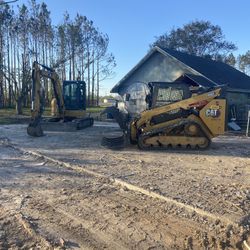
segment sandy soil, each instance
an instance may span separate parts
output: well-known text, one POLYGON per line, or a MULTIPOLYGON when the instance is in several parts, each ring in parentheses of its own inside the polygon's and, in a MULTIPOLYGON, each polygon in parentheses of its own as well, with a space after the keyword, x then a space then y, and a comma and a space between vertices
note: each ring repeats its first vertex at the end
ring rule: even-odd
POLYGON ((210 150, 202 151, 164 151, 144 152, 139 150, 134 146, 129 146, 120 151, 114 151, 104 148, 100 145, 102 135, 107 132, 117 130, 114 124, 96 123, 95 127, 76 132, 63 133, 57 132, 47 132, 45 137, 35 138, 27 136, 25 125, 0 126, 0 249, 169 249, 246 249, 249 235, 250 217, 250 139, 236 136, 223 136, 214 140, 210 150))

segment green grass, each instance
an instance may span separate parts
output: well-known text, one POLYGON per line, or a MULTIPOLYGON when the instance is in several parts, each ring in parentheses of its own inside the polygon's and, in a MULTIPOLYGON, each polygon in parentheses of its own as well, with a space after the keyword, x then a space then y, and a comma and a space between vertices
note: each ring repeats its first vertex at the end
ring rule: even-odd
POLYGON ((1 125, 12 124, 27 123, 29 120, 30 114, 30 110, 28 108, 24 108, 23 111, 23 115, 21 116, 16 115, 16 111, 15 108, 3 108, 5 109, 0 109, 0 123, 1 125))
POLYGON ((90 107, 86 109, 87 112, 92 113, 98 113, 102 112, 105 108, 106 107, 90 107))
MULTIPOLYGON (((30 117, 30 108, 23 108, 23 114, 20 116, 16 115, 16 111, 15 108, 3 108, 5 109, 0 109, 0 125, 13 124, 26 123, 29 121, 30 117)), ((102 112, 104 108, 102 107, 89 107, 91 108, 87 108, 86 112, 96 114, 102 112)), ((50 108, 46 107, 43 113, 43 116, 50 116, 50 108)))
MULTIPOLYGON (((0 109, 0 116, 3 117, 17 116, 15 108, 2 108, 4 109, 0 109)), ((22 116, 29 116, 31 115, 31 111, 30 108, 23 108, 22 111, 23 111, 22 116)), ((45 108, 45 110, 43 114, 46 116, 49 116, 50 114, 50 108, 45 108)))

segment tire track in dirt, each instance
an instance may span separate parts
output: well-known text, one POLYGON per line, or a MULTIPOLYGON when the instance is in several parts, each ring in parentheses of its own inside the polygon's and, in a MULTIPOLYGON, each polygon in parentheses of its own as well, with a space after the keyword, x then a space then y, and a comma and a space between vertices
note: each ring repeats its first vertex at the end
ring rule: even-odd
MULTIPOLYGON (((226 245, 231 244, 230 237, 232 226, 238 227, 237 225, 227 220, 225 221, 214 215, 210 216, 204 215, 203 210, 200 211, 190 206, 190 208, 184 204, 160 195, 130 184, 123 181, 106 176, 83 168, 82 166, 61 161, 59 161, 36 152, 23 150, 12 145, 9 145, 13 148, 20 151, 24 154, 29 155, 36 161, 42 160, 48 163, 52 163, 73 172, 77 172, 83 175, 86 174, 96 178, 100 181, 109 186, 113 186, 118 190, 122 189, 131 192, 127 201, 123 202, 123 197, 119 192, 114 196, 107 195, 105 203, 121 203, 127 207, 131 202, 131 197, 136 197, 132 203, 136 203, 138 196, 148 201, 142 202, 142 204, 146 203, 151 200, 152 202, 151 206, 144 209, 140 209, 136 213, 137 205, 130 206, 129 210, 132 214, 125 214, 120 220, 113 220, 111 229, 108 222, 111 214, 106 215, 107 226, 102 222, 103 230, 109 230, 109 235, 112 234, 112 227, 123 233, 122 236, 126 235, 126 232, 122 232, 122 228, 131 227, 134 229, 132 234, 127 239, 135 234, 141 239, 137 242, 143 246, 143 243, 148 244, 153 238, 153 243, 157 238, 161 242, 163 236, 170 243, 171 249, 184 249, 183 242, 186 242, 186 249, 192 249, 192 245, 197 245, 197 241, 203 247, 219 245, 226 245), (230 224, 230 228, 225 230, 225 237, 221 234, 217 235, 208 231, 207 225, 202 226, 199 222, 191 221, 189 217, 185 218, 181 217, 188 213, 195 212, 201 218, 205 216, 214 222, 219 219, 226 225, 230 224), (160 202, 165 202, 178 208, 173 208, 174 212, 178 210, 178 214, 173 213, 169 210, 164 211, 167 215, 165 217, 160 202), (194 234, 190 232, 190 228, 194 231, 200 228, 200 232, 194 234), (119 222, 129 222, 123 227, 119 226, 119 222), (169 227, 166 229, 162 220, 166 220, 169 227), (156 208, 150 215, 148 211, 154 207, 154 203, 156 208), (159 217, 155 216, 159 212, 159 217), (152 231, 152 227, 157 229, 152 231), (147 228, 148 223, 151 227, 147 228), (130 216, 131 220, 127 221, 130 216), (164 232, 162 234, 158 232, 164 232)), ((88 223, 80 217, 76 216, 73 212, 68 213, 67 208, 60 208, 61 204, 55 206, 57 198, 53 199, 47 196, 42 199, 42 204, 47 204, 42 211, 50 210, 44 215, 57 214, 66 219, 66 225, 72 223, 78 225, 77 222, 81 221, 81 224, 88 223)), ((100 248, 100 242, 105 243, 100 236, 95 236, 97 228, 90 225, 90 230, 85 227, 84 234, 89 236, 96 249, 100 248), (91 238, 91 234, 92 226, 94 235, 91 238)), ((120 216, 121 209, 116 207, 111 211, 115 211, 114 216, 120 216)), ((92 202, 88 210, 90 214, 93 207, 99 205, 92 202)), ((103 214, 107 213, 107 210, 100 210, 99 218, 103 214)), ((36 197, 42 197, 42 193, 37 193, 36 197)), ((94 209, 93 213, 95 216, 98 211, 94 209)), ((79 204, 82 208, 85 204, 79 204)), ((70 227, 66 228, 70 233, 70 227)), ((102 188, 97 191, 101 193, 102 188)), ((51 224, 55 227, 55 222, 51 224)), ((106 233, 104 233, 104 238, 106 237, 106 233)), ((169 243, 164 242, 169 246, 169 243)), ((161 249, 159 244, 158 249, 161 249)), ((232 245, 239 244, 239 242, 232 245)), ((89 245, 84 246, 88 248, 89 245)), ((78 230, 76 226, 76 231, 78 230)))
MULTIPOLYGON (((92 226, 85 220, 76 215, 71 213, 65 208, 55 200, 51 199, 51 197, 45 195, 41 192, 37 191, 32 191, 39 199, 36 198, 32 201, 43 206, 43 211, 36 210, 37 213, 40 213, 40 216, 47 220, 53 215, 53 220, 58 220, 59 226, 57 223, 56 227, 61 227, 64 232, 66 227, 70 233, 71 228, 76 228, 71 232, 75 233, 77 228, 81 228, 81 237, 77 237, 76 235, 70 235, 71 238, 75 238, 81 249, 89 248, 90 249, 99 249, 104 248, 125 250, 127 248, 123 246, 123 243, 114 238, 111 238, 108 234, 102 233, 104 232, 94 230, 92 226), (60 225, 62 222, 61 218, 63 218, 63 227, 60 225)), ((55 227, 55 223, 53 223, 52 227, 55 227)), ((91 212, 91 210, 88 211, 91 212)))
POLYGON ((9 211, 9 207, 4 207, 1 203, 0 208, 1 212, 0 213, 0 229, 4 231, 4 235, 0 239, 0 249, 15 249, 21 247, 27 249, 34 247, 42 248, 43 249, 50 250, 55 249, 46 238, 41 236, 38 232, 35 231, 33 227, 21 212, 15 211, 9 211), (17 241, 9 240, 10 236, 15 234, 19 234, 19 239, 15 239, 17 241))
MULTIPOLYGON (((155 203, 155 200, 147 201, 132 192, 122 196, 118 196, 119 190, 107 197, 100 194, 96 196, 96 193, 87 203, 87 209, 85 203, 77 203, 76 206, 70 204, 77 200, 84 200, 77 194, 76 199, 72 199, 69 195, 69 203, 63 204, 57 199, 58 195, 54 194, 46 195, 43 192, 31 191, 32 200, 23 206, 23 212, 30 218, 40 218, 38 224, 42 233, 46 235, 52 234, 60 228, 60 235, 64 232, 68 232, 68 237, 74 240, 80 248, 101 249, 105 248, 112 249, 147 249, 151 246, 157 249, 183 249, 185 243, 188 247, 190 240, 197 250, 197 245, 206 246, 215 246, 225 244, 229 244, 230 240, 226 235, 216 239, 216 234, 206 233, 208 228, 199 224, 194 222, 190 223, 189 219, 178 218, 177 216, 166 215, 159 204, 155 203), (77 206, 83 208, 87 215, 91 214, 90 220, 94 221, 94 225, 88 221, 88 217, 83 219, 86 215, 79 217, 76 210, 77 206), (150 203, 149 208, 137 210, 135 205, 146 203, 150 203), (129 206, 127 211, 120 211, 127 205, 129 206), (108 211, 102 208, 109 203, 108 211), (206 242, 202 239, 206 236, 206 242), (125 201, 128 195, 129 200, 125 201), (99 225, 95 227, 95 222, 99 225), (129 227, 133 229, 131 233, 129 227), (199 228, 200 232, 195 232, 199 228), (114 213, 115 217, 110 216, 114 213), (121 233, 122 237, 118 238, 121 233), (154 211, 154 203, 156 208, 154 211), (49 228, 48 223, 51 225, 49 228)), ((61 180, 54 180, 55 184, 61 180)), ((72 193, 76 195, 76 189, 72 193)), ((53 242, 53 238, 49 241, 53 242)))
POLYGON ((23 149, 10 144, 10 146, 16 149, 17 150, 19 150, 25 154, 28 154, 39 158, 44 159, 52 163, 60 165, 65 167, 69 169, 72 169, 78 172, 89 174, 98 178, 103 178, 108 180, 116 185, 119 185, 133 191, 139 192, 150 197, 162 200, 175 205, 181 208, 185 209, 189 212, 195 212, 201 216, 205 216, 208 217, 214 221, 219 220, 225 223, 226 224, 230 224, 237 227, 239 225, 238 224, 232 221, 231 221, 226 217, 220 215, 220 216, 213 214, 201 209, 193 207, 193 206, 182 203, 170 198, 151 191, 149 191, 140 187, 126 182, 116 178, 112 178, 107 176, 103 174, 98 173, 95 171, 89 170, 79 165, 66 162, 52 158, 40 153, 33 151, 27 151, 23 149))

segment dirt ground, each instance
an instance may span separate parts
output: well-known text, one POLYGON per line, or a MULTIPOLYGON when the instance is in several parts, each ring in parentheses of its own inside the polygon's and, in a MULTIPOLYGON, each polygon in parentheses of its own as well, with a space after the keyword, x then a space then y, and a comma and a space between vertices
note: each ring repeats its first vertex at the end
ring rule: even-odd
POLYGON ((76 132, 46 132, 46 136, 38 138, 29 137, 26 133, 26 125, 8 125, 0 126, 0 249, 245 249, 249 250, 250 214, 250 138, 236 136, 223 136, 215 139, 208 151, 159 151, 147 152, 138 150, 136 146, 129 146, 119 151, 113 151, 102 147, 100 142, 103 134, 117 129, 116 124, 97 122, 94 127, 76 132))

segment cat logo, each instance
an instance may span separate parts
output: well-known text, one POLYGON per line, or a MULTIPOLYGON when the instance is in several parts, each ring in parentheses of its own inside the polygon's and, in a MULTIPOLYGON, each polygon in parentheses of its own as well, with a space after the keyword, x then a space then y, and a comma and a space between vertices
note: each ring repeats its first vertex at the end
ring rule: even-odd
POLYGON ((205 114, 206 114, 207 117, 211 117, 216 118, 220 116, 220 110, 218 109, 208 108, 210 109, 207 109, 205 114))

